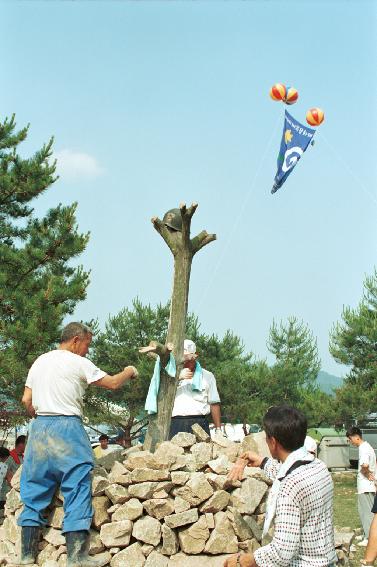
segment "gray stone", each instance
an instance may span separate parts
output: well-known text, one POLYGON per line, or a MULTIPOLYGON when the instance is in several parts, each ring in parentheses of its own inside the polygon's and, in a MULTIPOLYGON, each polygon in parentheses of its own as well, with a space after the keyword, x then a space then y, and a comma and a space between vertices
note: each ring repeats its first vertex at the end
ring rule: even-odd
POLYGON ((8 493, 6 497, 6 502, 5 509, 8 516, 10 514, 8 513, 13 513, 18 509, 22 507, 22 503, 21 501, 19 492, 16 489, 12 488, 8 493))
POLYGON ((193 524, 188 528, 179 531, 178 537, 182 551, 188 554, 199 554, 204 550, 206 542, 209 538, 210 534, 207 524, 205 516, 201 516, 197 522, 193 524))
POLYGON ((111 503, 107 496, 100 496, 92 498, 92 504, 94 513, 93 516, 92 524, 96 529, 100 529, 102 525, 110 521, 110 516, 108 512, 108 507, 109 509, 111 503))
POLYGON ((264 521, 259 523, 256 520, 254 516, 248 515, 244 515, 243 518, 249 527, 253 535, 252 537, 256 539, 259 543, 262 539, 263 527, 264 521))
POLYGON ((237 488, 241 487, 241 481, 235 480, 230 480, 227 475, 218 475, 212 472, 210 473, 204 473, 208 481, 215 490, 225 490, 231 488, 237 488))
POLYGON ((227 474, 230 470, 232 465, 231 464, 227 456, 223 455, 222 455, 217 458, 208 462, 208 466, 212 469, 213 472, 217 474, 223 474, 223 475, 227 474))
POLYGON ((177 513, 183 512, 190 509, 190 503, 185 500, 179 496, 177 496, 174 501, 174 512, 177 513))
POLYGON ((260 503, 268 488, 266 484, 253 478, 248 478, 242 482, 241 488, 235 489, 231 495, 230 502, 231 500, 231 506, 235 507, 241 514, 252 514, 260 503))
POLYGON ((96 475, 95 475, 92 480, 92 496, 101 496, 105 494, 105 490, 110 484, 108 480, 102 476, 96 475))
POLYGON ((195 424, 191 426, 191 428, 198 442, 209 442, 210 440, 210 436, 199 424, 195 424))
POLYGON ((229 492, 222 490, 216 492, 199 508, 201 513, 212 513, 214 514, 226 508, 228 505, 230 498, 229 492))
POLYGON ((236 553, 238 550, 238 544, 236 535, 229 520, 225 512, 218 512, 215 516, 215 528, 211 533, 210 537, 206 544, 205 549, 206 552, 213 555, 223 553, 236 553))
POLYGON ((189 480, 186 485, 176 490, 176 495, 188 501, 192 505, 196 506, 208 499, 214 493, 213 489, 205 477, 204 473, 194 473, 189 480))
POLYGON ((167 567, 169 559, 157 551, 152 551, 148 556, 145 565, 145 567, 167 567))
POLYGON ((212 436, 212 441, 216 444, 222 447, 228 447, 233 445, 233 442, 231 441, 220 432, 216 433, 212 436))
POLYGON ((148 451, 139 451, 141 452, 132 453, 124 463, 126 468, 132 471, 135 469, 156 469, 154 470, 163 469, 169 469, 171 462, 165 456, 161 455, 156 452, 154 455, 148 451))
POLYGON ((113 450, 112 452, 105 455, 101 457, 96 461, 98 465, 102 466, 104 468, 108 471, 110 471, 116 461, 120 461, 119 462, 123 461, 123 449, 121 448, 117 450, 113 450))
POLYGON ((154 493, 158 490, 158 482, 144 482, 146 483, 141 483, 134 485, 129 486, 128 491, 130 496, 138 498, 142 500, 146 500, 152 498, 154 493))
POLYGON ((115 484, 110 484, 105 490, 106 496, 110 499, 113 504, 121 504, 129 500, 131 496, 129 493, 127 488, 123 486, 115 484))
POLYGON ((243 517, 236 508, 230 507, 227 513, 227 515, 237 536, 238 540, 242 542, 242 541, 249 540, 253 538, 253 533, 251 529, 248 524, 243 517))
POLYGON ((146 559, 142 551, 141 545, 137 542, 132 545, 121 551, 113 556, 110 563, 111 567, 144 567, 146 559))
POLYGON ((101 540, 107 548, 116 547, 124 547, 128 545, 131 537, 132 529, 132 522, 128 520, 122 520, 124 521, 112 522, 101 526, 100 535, 101 540))
POLYGON ((94 555, 100 553, 105 550, 105 547, 102 541, 98 532, 94 530, 90 530, 90 536, 89 553, 90 555, 94 555))
POLYGON ((49 526, 57 529, 61 529, 62 527, 64 516, 64 511, 62 507, 56 507, 58 508, 54 508, 49 516, 48 520, 48 524, 49 526))
POLYGON ((168 567, 223 567, 226 560, 232 556, 230 555, 220 555, 215 557, 211 557, 204 554, 189 556, 183 553, 179 553, 170 558, 168 565, 168 567))
POLYGON ((179 547, 178 544, 178 539, 175 532, 167 525, 163 523, 162 528, 162 544, 161 553, 165 555, 173 555, 178 552, 179 547))
POLYGON ((183 448, 188 448, 195 444, 196 442, 196 438, 194 434, 183 432, 179 432, 171 439, 171 443, 183 448))
POLYGON ((212 444, 204 442, 201 442, 196 444, 191 447, 191 452, 195 458, 198 467, 203 469, 212 458, 212 444))
POLYGON ((169 470, 165 470, 163 469, 159 470, 149 469, 142 469, 138 468, 133 470, 131 474, 131 478, 133 483, 149 482, 157 482, 166 481, 170 480, 170 474, 169 470))
POLYGON ((172 499, 152 499, 144 501, 143 505, 148 515, 153 517, 159 520, 166 516, 170 515, 175 511, 174 502, 172 499))
POLYGON ((20 481, 22 469, 22 466, 20 466, 16 471, 13 476, 11 480, 11 484, 12 488, 13 488, 19 492, 20 490, 20 481))
POLYGON ((136 521, 133 526, 132 535, 135 539, 154 546, 158 545, 161 539, 161 524, 157 519, 147 516, 136 521))
POLYGON ((137 519, 142 516, 143 512, 143 506, 139 500, 135 498, 131 498, 130 500, 122 505, 116 510, 112 516, 112 521, 130 520, 132 521, 137 519))
POLYGON ((190 475, 188 472, 180 471, 174 471, 172 472, 171 473, 171 480, 173 484, 178 486, 182 486, 186 484, 190 477, 190 475))
POLYGON ((194 508, 187 511, 177 514, 173 514, 169 516, 165 517, 165 524, 172 529, 196 522, 198 519, 198 508, 194 508))
POLYGON ((65 538, 61 531, 54 528, 49 528, 44 531, 43 537, 47 542, 55 546, 65 545, 65 538))

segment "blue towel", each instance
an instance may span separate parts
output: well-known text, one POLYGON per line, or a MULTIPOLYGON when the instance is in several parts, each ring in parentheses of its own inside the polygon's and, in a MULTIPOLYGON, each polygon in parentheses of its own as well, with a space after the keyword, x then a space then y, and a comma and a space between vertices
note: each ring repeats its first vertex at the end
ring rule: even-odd
MULTIPOLYGON (((145 410, 150 414, 157 414, 157 401, 160 383, 161 362, 159 357, 158 357, 155 364, 145 404, 145 410)), ((192 383, 192 390, 202 391, 202 374, 203 376, 202 368, 197 360, 192 383)), ((176 373, 176 365, 174 355, 170 353, 168 364, 165 366, 165 370, 170 377, 175 377, 176 373)))

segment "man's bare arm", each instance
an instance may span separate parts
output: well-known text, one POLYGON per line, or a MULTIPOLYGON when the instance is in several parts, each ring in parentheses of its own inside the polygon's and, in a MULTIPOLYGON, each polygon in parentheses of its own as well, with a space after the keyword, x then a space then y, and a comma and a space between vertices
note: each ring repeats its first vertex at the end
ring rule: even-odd
POLYGON ((29 416, 34 417, 35 417, 35 410, 32 404, 32 389, 26 386, 25 385, 24 392, 22 399, 22 402, 29 416))
POLYGON ((131 380, 137 378, 138 374, 137 369, 133 366, 126 366, 124 370, 119 373, 112 376, 111 375, 107 375, 100 379, 92 383, 92 385, 111 390, 115 390, 121 388, 126 381, 131 380))
POLYGON ((216 429, 221 427, 221 407, 219 403, 215 403, 217 404, 212 404, 210 405, 211 417, 216 429))
POLYGON ((360 470, 361 468, 361 472, 368 480, 372 481, 374 480, 374 476, 372 472, 370 471, 369 466, 368 464, 362 464, 360 470))

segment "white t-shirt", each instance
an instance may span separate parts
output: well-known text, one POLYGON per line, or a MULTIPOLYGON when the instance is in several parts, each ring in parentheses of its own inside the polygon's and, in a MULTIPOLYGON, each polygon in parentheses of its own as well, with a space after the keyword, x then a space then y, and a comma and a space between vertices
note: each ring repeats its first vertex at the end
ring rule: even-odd
POLYGON ((374 481, 369 481, 361 472, 361 465, 368 465, 370 471, 374 474, 376 473, 376 456, 374 450, 371 445, 367 441, 363 441, 359 447, 359 459, 357 481, 357 490, 358 494, 369 492, 376 492, 376 489, 374 481))
POLYGON ((33 364, 29 371, 26 384, 32 391, 32 403, 37 415, 75 415, 82 416, 83 396, 88 385, 104 377, 106 373, 98 368, 88 359, 65 350, 57 349, 41 355, 33 364))
POLYGON ((220 398, 218 393, 215 376, 212 373, 202 368, 202 391, 192 390, 192 379, 179 380, 178 384, 175 401, 173 409, 172 416, 208 415, 210 412, 210 404, 220 403, 220 398))

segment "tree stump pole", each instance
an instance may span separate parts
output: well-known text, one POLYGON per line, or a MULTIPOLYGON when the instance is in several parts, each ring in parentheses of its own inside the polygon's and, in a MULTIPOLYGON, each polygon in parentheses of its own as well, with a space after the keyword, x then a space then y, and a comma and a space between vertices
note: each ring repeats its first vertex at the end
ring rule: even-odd
POLYGON ((194 202, 188 209, 184 203, 179 206, 182 219, 182 231, 176 231, 169 228, 157 217, 152 218, 153 226, 165 241, 174 257, 174 268, 173 287, 167 337, 165 345, 153 343, 154 351, 161 357, 161 368, 160 385, 157 404, 158 410, 157 414, 150 416, 148 429, 144 445, 145 449, 153 451, 157 443, 168 439, 172 413, 176 392, 179 374, 183 366, 183 348, 188 308, 188 301, 191 266, 194 255, 202 248, 216 239, 216 234, 209 234, 204 230, 195 237, 190 239, 191 220, 198 205, 194 202), (171 377, 163 370, 167 363, 171 348, 175 357, 177 368, 175 379, 171 377))

